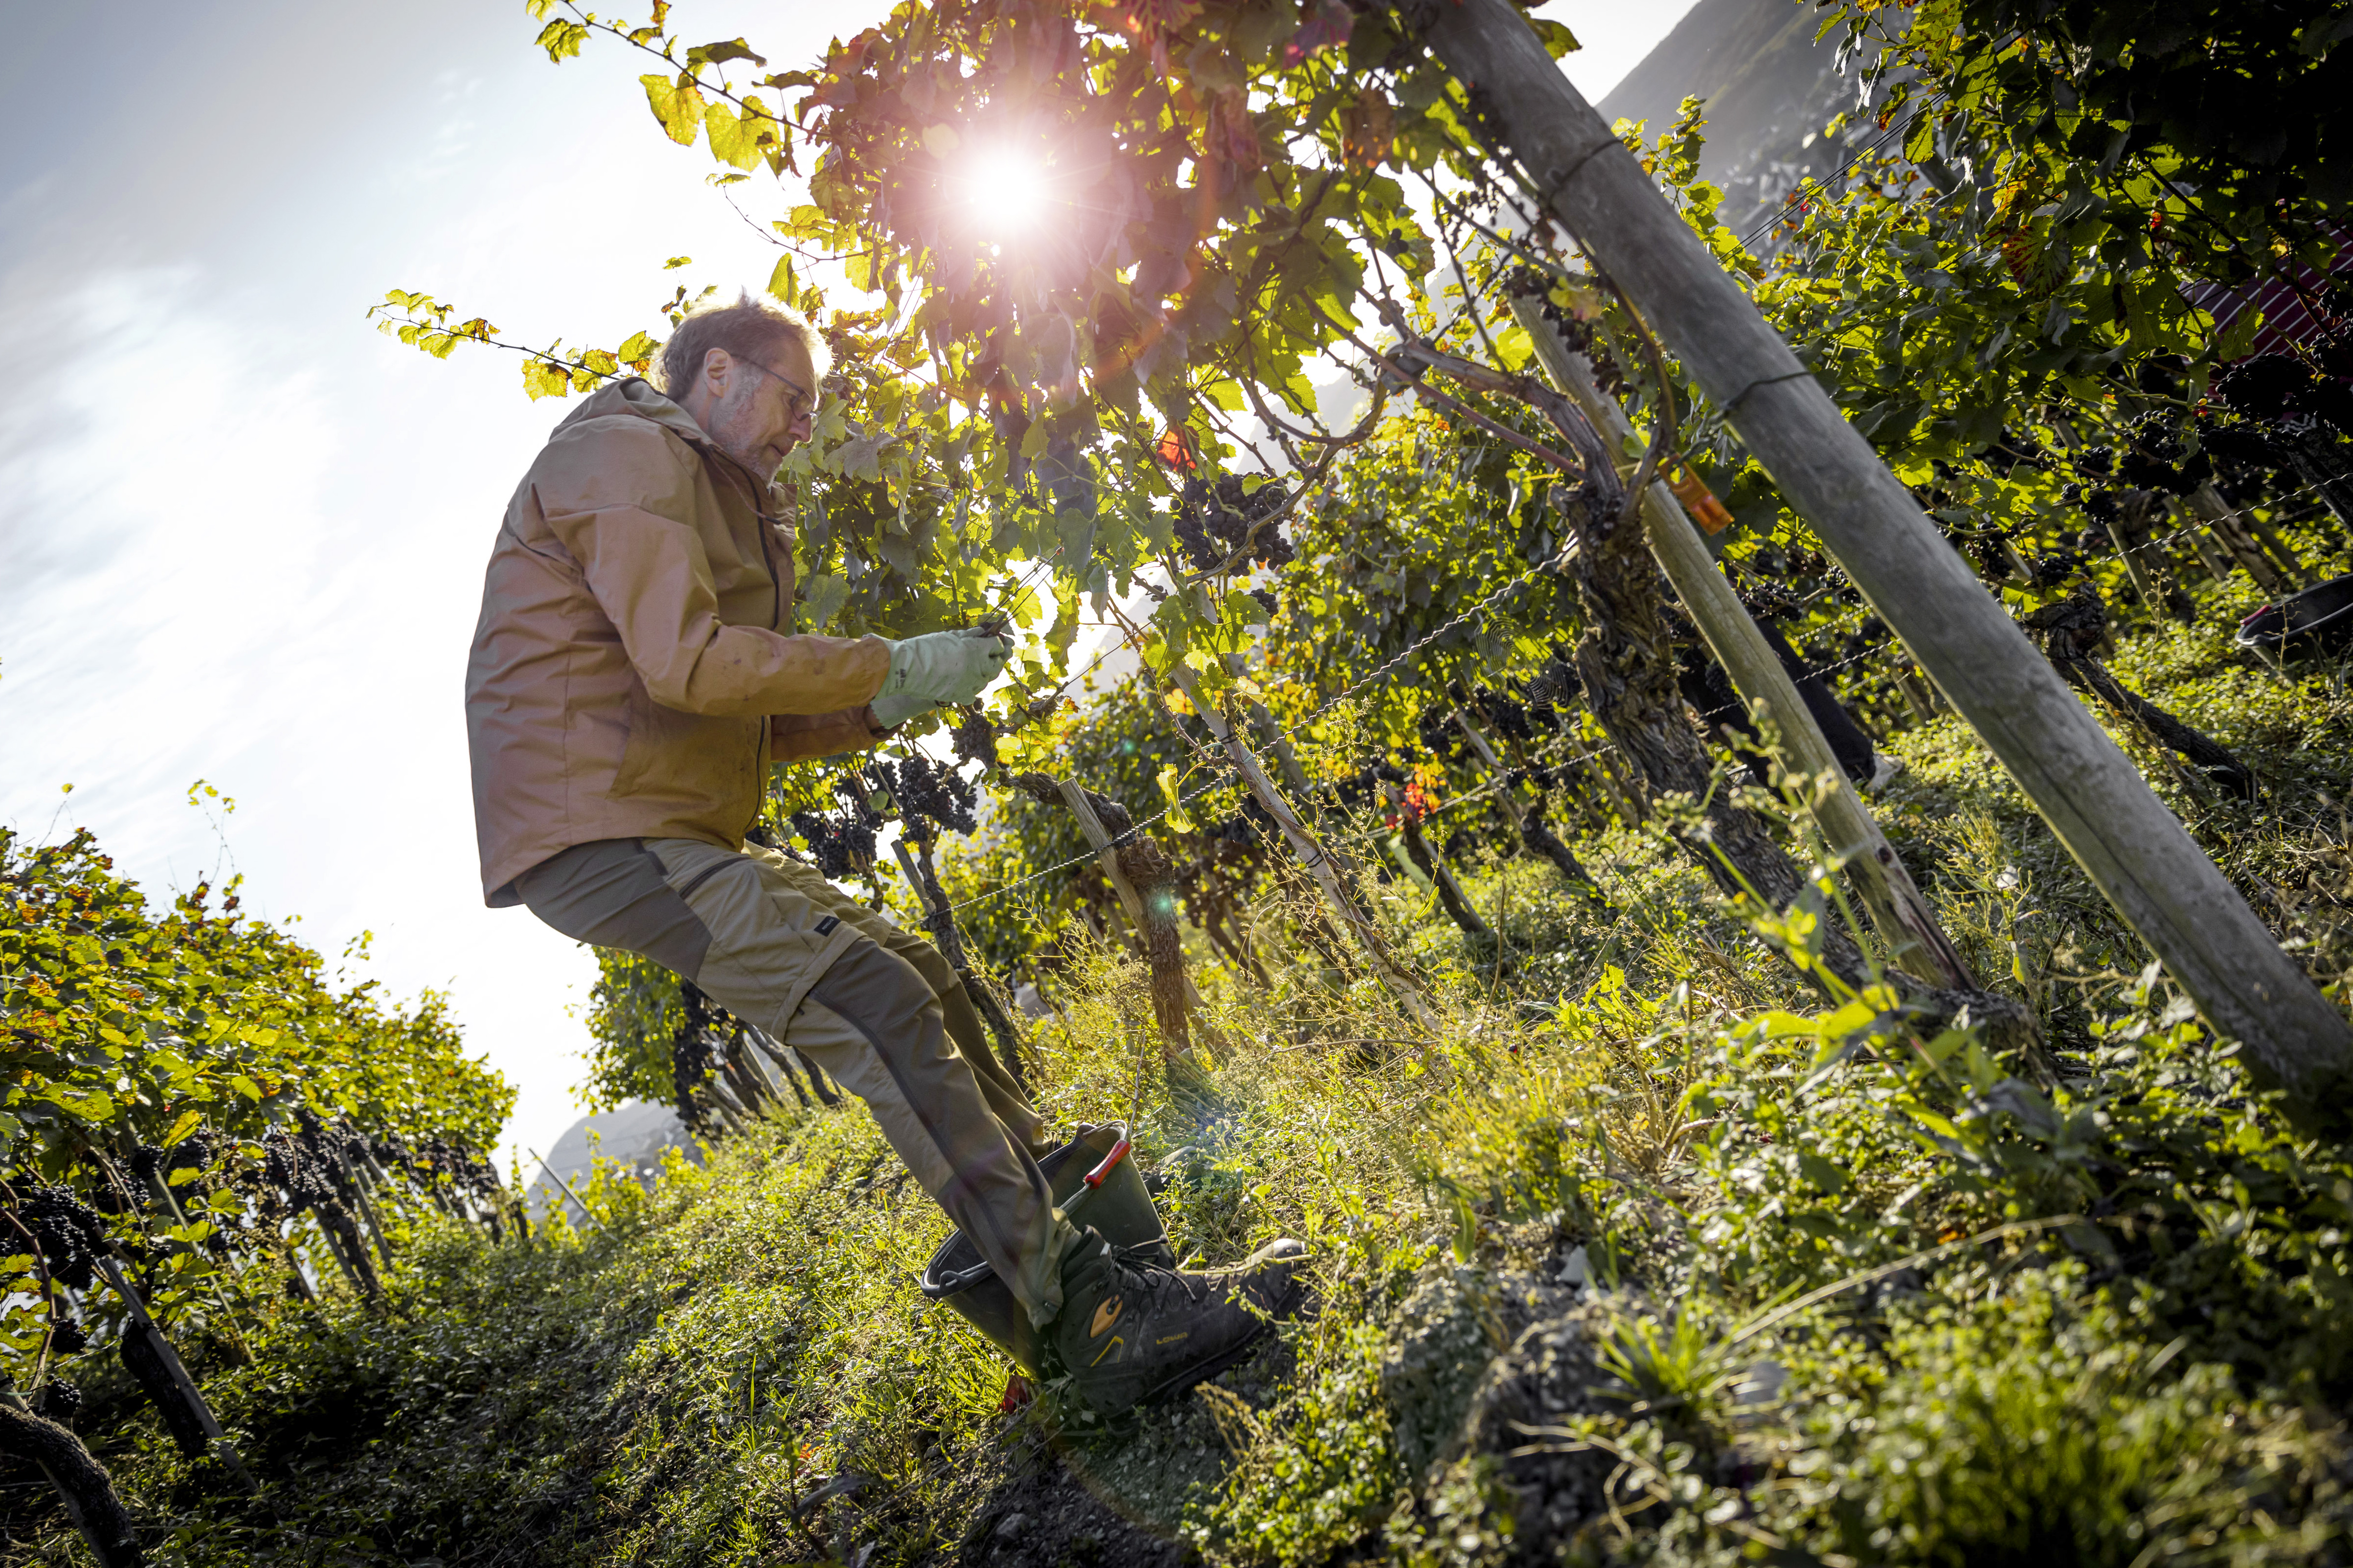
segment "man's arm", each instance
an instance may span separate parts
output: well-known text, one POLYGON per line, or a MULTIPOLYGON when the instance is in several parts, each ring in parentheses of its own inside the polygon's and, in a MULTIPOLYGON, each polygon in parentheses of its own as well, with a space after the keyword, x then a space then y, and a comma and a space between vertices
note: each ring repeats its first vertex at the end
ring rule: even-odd
POLYGON ((581 564, 592 595, 617 630, 625 649, 655 701, 682 711, 716 716, 825 715, 860 709, 879 691, 891 665, 891 646, 881 639, 782 635, 767 628, 722 624, 707 555, 693 528, 684 521, 693 504, 695 474, 669 437, 649 421, 617 417, 557 437, 533 472, 534 495, 553 531, 581 564))
POLYGON ((770 716, 770 763, 776 765, 869 749, 891 733, 875 720, 871 707, 863 706, 826 714, 770 716))

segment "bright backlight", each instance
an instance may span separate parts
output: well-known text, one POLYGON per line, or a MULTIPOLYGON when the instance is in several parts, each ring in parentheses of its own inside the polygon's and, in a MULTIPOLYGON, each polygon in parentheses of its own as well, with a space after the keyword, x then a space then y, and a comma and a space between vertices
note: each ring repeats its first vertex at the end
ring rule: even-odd
POLYGON ((967 196, 983 228, 997 238, 1008 238, 1033 226, 1045 212, 1050 195, 1046 170, 1031 157, 1017 153, 1000 152, 983 154, 975 160, 970 173, 967 196))

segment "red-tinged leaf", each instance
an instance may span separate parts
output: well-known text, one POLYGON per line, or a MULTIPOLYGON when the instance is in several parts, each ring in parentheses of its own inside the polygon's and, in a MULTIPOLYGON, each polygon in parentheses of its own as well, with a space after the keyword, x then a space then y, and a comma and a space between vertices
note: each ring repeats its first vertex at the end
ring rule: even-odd
POLYGON ((1309 20, 1297 30, 1283 47, 1283 63, 1286 68, 1294 67, 1324 48, 1345 44, 1352 31, 1354 16, 1343 0, 1319 0, 1316 9, 1309 20))

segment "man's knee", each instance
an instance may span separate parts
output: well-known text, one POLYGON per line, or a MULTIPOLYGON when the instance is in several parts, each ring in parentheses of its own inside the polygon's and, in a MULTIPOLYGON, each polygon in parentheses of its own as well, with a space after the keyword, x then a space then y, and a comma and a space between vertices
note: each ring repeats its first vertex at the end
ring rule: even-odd
POLYGON ((926 1008, 937 1018, 939 1005, 934 987, 910 957, 878 943, 862 940, 852 943, 809 990, 808 994, 854 1026, 886 1060, 902 1054, 923 1032, 926 1008))
POLYGON ((962 984, 937 947, 922 936, 904 931, 892 932, 885 944, 889 952, 914 968, 935 994, 944 997, 962 984))

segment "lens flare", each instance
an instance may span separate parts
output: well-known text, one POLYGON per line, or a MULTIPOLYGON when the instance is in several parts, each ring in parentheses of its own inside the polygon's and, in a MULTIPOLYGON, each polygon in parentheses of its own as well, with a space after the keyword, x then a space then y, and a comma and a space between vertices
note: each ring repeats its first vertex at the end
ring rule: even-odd
POLYGON ((981 153, 973 160, 966 180, 966 197, 982 229, 998 241, 1014 238, 1035 226, 1048 212, 1051 192, 1049 173, 1034 157, 1017 152, 1000 150, 981 153))

